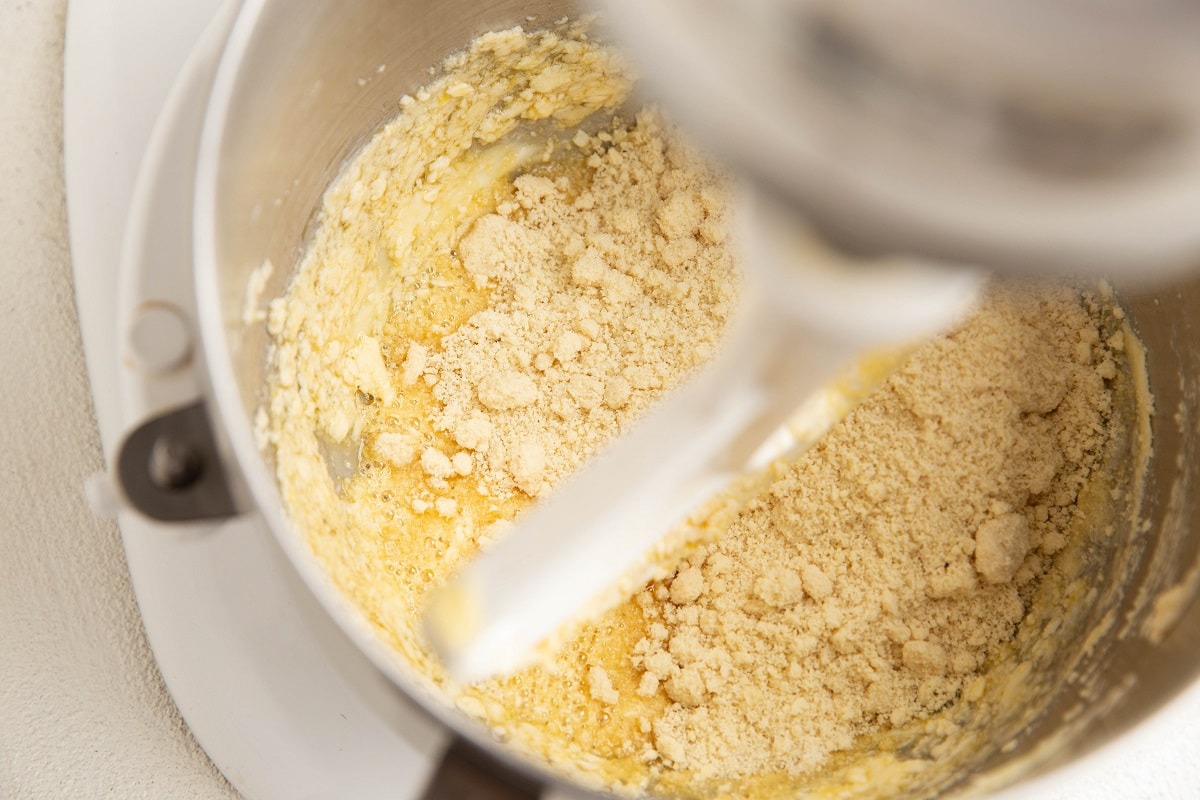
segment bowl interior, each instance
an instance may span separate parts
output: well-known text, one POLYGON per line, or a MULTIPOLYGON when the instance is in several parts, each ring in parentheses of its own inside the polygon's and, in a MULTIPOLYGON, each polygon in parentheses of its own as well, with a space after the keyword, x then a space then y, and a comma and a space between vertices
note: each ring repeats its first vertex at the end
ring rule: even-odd
MULTIPOLYGON (((398 111, 398 98, 431 80, 429 68, 482 32, 518 24, 539 27, 576 10, 565 2, 364 0, 335 4, 313 0, 253 0, 245 5, 229 41, 209 111, 197 179, 196 270, 204 354, 217 413, 228 447, 258 507, 307 585, 345 628, 359 626, 284 519, 269 460, 256 446, 252 423, 263 396, 268 337, 263 322, 245 319, 246 294, 254 274, 267 259, 274 266, 260 296, 265 300, 282 294, 309 234, 322 194, 345 160, 398 111)), ((1129 565, 1097 563, 1093 569, 1131 575, 1110 587, 1084 624, 1111 612, 1117 621, 1094 649, 1077 659, 1049 707, 1017 731, 1005 731, 1015 745, 978 765, 1001 783, 1016 775, 1005 763, 1045 768, 1094 747, 1134 724, 1177 694, 1200 670, 1200 610, 1187 591, 1163 592, 1197 575, 1200 546, 1200 477, 1196 467, 1200 441, 1200 279, 1167 288, 1123 293, 1123 303, 1146 347, 1148 379, 1155 398, 1153 454, 1141 509, 1142 526, 1121 532, 1127 545, 1111 556, 1129 565), (1146 628, 1150 618, 1164 623, 1146 628)), ((428 710, 479 740, 485 737, 431 697, 418 697, 428 710)), ((374 652, 375 661, 405 692, 419 693, 385 654, 374 652)), ((369 638, 361 626, 354 640, 370 652, 369 638)))

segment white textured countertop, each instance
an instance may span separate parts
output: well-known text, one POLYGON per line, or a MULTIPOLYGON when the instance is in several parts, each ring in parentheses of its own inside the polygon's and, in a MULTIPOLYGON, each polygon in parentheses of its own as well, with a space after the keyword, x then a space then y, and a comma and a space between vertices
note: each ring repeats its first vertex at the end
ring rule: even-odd
MULTIPOLYGON (((10 800, 73 798, 235 798, 235 794, 192 740, 165 690, 146 644, 115 525, 94 518, 81 497, 82 481, 102 464, 77 324, 67 240, 61 137, 61 95, 65 0, 0 0, 0 333, 0 415, 4 456, 0 463, 0 765, 0 798, 10 800)), ((1041 800, 1104 797, 1174 800, 1200 797, 1200 691, 1196 691, 1114 748, 1105 751, 1062 788, 1037 793, 1041 800)))
POLYGON ((102 463, 77 324, 69 258, 61 144, 64 0, 0 0, 0 307, 0 415, 4 456, 0 463, 0 681, 0 797, 9 800, 76 798, 225 798, 236 796, 192 740, 159 678, 143 634, 115 524, 94 518, 81 496, 82 481, 102 463))

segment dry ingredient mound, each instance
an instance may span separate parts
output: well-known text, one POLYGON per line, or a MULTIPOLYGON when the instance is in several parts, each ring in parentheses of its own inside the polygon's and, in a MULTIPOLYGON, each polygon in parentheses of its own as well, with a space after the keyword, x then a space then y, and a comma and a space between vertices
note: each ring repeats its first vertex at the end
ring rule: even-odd
POLYGON ((664 692, 673 703, 653 725, 653 742, 665 762, 705 778, 780 771, 798 775, 814 770, 865 732, 927 716, 958 698, 998 645, 1009 640, 1025 614, 1028 588, 1047 572, 1078 517, 1080 490, 1103 462, 1116 361, 1100 338, 1096 315, 1068 291, 1036 292, 994 291, 978 315, 959 330, 927 346, 804 458, 747 505, 726 536, 688 557, 671 580, 646 589, 636 600, 651 628, 630 659, 642 675, 638 693, 664 692))
POLYGON ((435 429, 449 433, 458 451, 452 454, 428 447, 420 458, 431 477, 444 477, 453 458, 472 458, 484 486, 499 497, 518 492, 536 498, 568 474, 669 387, 713 355, 735 298, 732 261, 725 239, 725 203, 715 175, 665 131, 657 114, 646 112, 631 125, 573 139, 583 161, 556 178, 528 173, 513 180, 513 197, 473 223, 456 249, 465 271, 477 287, 493 287, 487 309, 476 314, 430 351, 418 344, 410 345, 404 381, 427 376, 433 383, 435 429))
POLYGON ((551 663, 472 686, 452 686, 418 634, 423 599, 466 559, 715 352, 736 302, 737 272, 726 239, 728 215, 721 176, 652 110, 609 121, 586 118, 624 103, 631 83, 619 57, 571 27, 555 33, 488 33, 446 64, 446 76, 402 103, 403 113, 358 155, 327 195, 320 225, 286 296, 272 303, 272 398, 259 418, 263 444, 273 450, 286 510, 337 585, 413 672, 515 746, 614 791, 716 796, 787 794, 874 735, 922 722, 953 734, 944 712, 985 695, 989 670, 1013 640, 1040 587, 1064 586, 1075 576, 1057 555, 1105 514, 1083 500, 1103 475, 1121 416, 1114 412, 1114 385, 1127 380, 1121 312, 1105 297, 1065 287, 993 287, 972 319, 925 346, 798 462, 776 464, 772 479, 744 505, 722 537, 684 552, 670 578, 653 583, 580 633, 551 663))

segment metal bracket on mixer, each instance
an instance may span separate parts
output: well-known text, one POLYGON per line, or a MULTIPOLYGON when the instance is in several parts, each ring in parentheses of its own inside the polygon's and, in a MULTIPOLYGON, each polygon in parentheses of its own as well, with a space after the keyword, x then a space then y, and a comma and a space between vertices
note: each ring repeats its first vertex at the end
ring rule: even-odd
POLYGON ((221 519, 237 515, 238 509, 220 457, 218 447, 204 402, 199 401, 165 413, 146 421, 128 435, 120 447, 117 459, 118 480, 130 504, 143 514, 158 521, 175 522, 221 519))

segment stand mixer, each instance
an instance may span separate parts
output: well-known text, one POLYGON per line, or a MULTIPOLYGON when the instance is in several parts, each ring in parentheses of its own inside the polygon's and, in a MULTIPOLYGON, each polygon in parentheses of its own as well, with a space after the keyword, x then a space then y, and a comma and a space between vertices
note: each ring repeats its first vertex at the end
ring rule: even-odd
POLYGON ((676 113, 766 192, 786 202, 847 250, 868 254, 908 253, 1011 270, 1137 276, 1192 267, 1200 240, 1194 221, 1200 193, 1200 99, 1193 82, 1200 60, 1200 11, 1194 3, 1166 0, 1134 4, 1081 0, 961 3, 921 0, 891 3, 764 0, 748 3, 661 1, 642 5, 609 4, 620 34, 676 113))
MULTIPOLYGON (((308 586, 355 644, 373 658, 375 664, 402 692, 392 692, 399 696, 413 689, 375 649, 312 565, 306 565, 302 544, 289 540, 269 476, 263 467, 262 456, 254 444, 247 416, 254 412, 255 370, 262 368, 253 333, 243 341, 244 348, 234 353, 226 339, 227 327, 232 332, 239 317, 246 275, 238 271, 259 265, 268 252, 278 264, 287 264, 313 204, 309 202, 328 182, 329 170, 335 169, 362 132, 379 121, 377 106, 382 107, 398 95, 394 82, 420 80, 426 66, 467 41, 470 32, 520 20, 527 13, 537 11, 551 20, 564 12, 561 4, 500 3, 482 11, 450 3, 435 13, 417 7, 421 4, 359 3, 336 11, 322 3, 283 4, 283 9, 267 2, 247 2, 228 44, 210 108, 197 177, 203 190, 196 196, 206 206, 193 222, 197 237, 204 241, 197 248, 197 292, 201 295, 197 321, 204 347, 207 374, 202 381, 209 403, 208 412, 222 428, 217 449, 236 469, 229 470, 234 482, 245 481, 251 491, 236 485, 229 499, 242 512, 254 506, 308 586), (279 149, 277 159, 261 159, 255 163, 245 141, 237 141, 247 118, 268 132, 288 131, 288 146, 279 149), (280 113, 289 99, 310 98, 315 117, 304 127, 290 126, 287 113, 280 113), (330 96, 332 86, 344 95, 361 75, 374 74, 375 67, 387 59, 389 72, 362 90, 362 97, 330 96), (397 50, 395 40, 402 33, 414 37, 411 52, 397 50), (337 36, 357 35, 354 52, 340 45, 337 36), (257 208, 268 212, 255 228, 254 202, 265 200, 257 208), (221 230, 214 233, 203 215, 218 216, 221 230), (219 170, 233 177, 218 187, 213 177, 219 170), (340 117, 333 122, 323 109, 340 109, 340 117), (302 152, 301 162, 290 161, 292 151, 302 152), (246 180, 244 191, 237 189, 237 177, 246 180), (271 199, 282 203, 282 210, 272 210, 271 199), (255 80, 242 83, 243 75, 253 74, 255 80), (284 219, 271 228, 264 223, 284 219), (208 239, 220 239, 219 247, 208 239)), ((868 225, 872 205, 864 199, 860 209, 845 193, 852 188, 880 190, 866 198, 908 198, 896 193, 905 188, 903 181, 891 186, 891 195, 861 175, 858 178, 817 173, 805 179, 807 186, 820 187, 817 199, 824 202, 799 203, 807 218, 813 220, 822 238, 801 234, 793 208, 795 202, 775 159, 750 170, 750 174, 770 173, 770 180, 761 181, 747 205, 757 210, 746 216, 747 238, 764 251, 789 254, 787 258, 754 258, 749 279, 759 285, 778 285, 780 281, 806 280, 809 287, 818 287, 825 280, 825 295, 815 292, 806 296, 816 300, 799 311, 822 324, 834 324, 846 318, 845 308, 857 308, 856 323, 864 327, 857 338, 851 332, 854 326, 834 330, 826 341, 836 342, 824 350, 828 359, 814 359, 812 371, 794 374, 808 375, 809 389, 820 384, 840 362, 870 342, 905 340, 937 330, 964 310, 982 279, 980 271, 954 271, 911 260, 889 273, 832 264, 828 258, 810 262, 814 272, 801 279, 790 269, 797 249, 823 249, 822 239, 834 240, 860 254, 906 252, 935 257, 955 263, 1034 267, 1052 263, 1061 269, 1069 265, 1072 269, 1094 264, 1103 271, 1119 269, 1116 259, 1106 262, 1107 254, 1124 253, 1123 264, 1149 253, 1152 257, 1137 265, 1158 263, 1166 276, 1185 265, 1188 249, 1195 243, 1187 238, 1188 225, 1175 225, 1189 209, 1195 210, 1195 197, 1185 190, 1195 184, 1195 150, 1184 146, 1187 136, 1170 139, 1175 143, 1144 163, 1161 166, 1165 159, 1179 168, 1147 172, 1163 179, 1156 184, 1162 191, 1149 191, 1153 182, 1133 180, 1127 186, 1146 188, 1141 219, 1164 220, 1173 236, 1130 236, 1140 243, 1137 248, 1093 248, 1100 251, 1094 263, 1084 250, 1069 258, 1054 250, 1049 240, 1039 240, 1032 233, 1058 228, 1043 213, 1028 213, 1028 231, 1006 216, 1010 226, 982 241, 1008 243, 1011 252, 992 251, 980 247, 942 248, 930 244, 938 239, 960 244, 967 239, 950 235, 953 225, 919 244, 900 237, 872 248, 870 242, 841 232, 850 229, 861 235, 873 229, 885 230, 887 225, 868 225), (838 223, 836 211, 861 215, 862 224, 838 223), (1171 213, 1161 217, 1155 212, 1168 210, 1168 204, 1155 206, 1151 201, 1180 200, 1171 213), (779 267, 774 275, 761 276, 758 270, 779 267), (872 328, 865 324, 891 319, 891 323, 872 328), (861 289, 868 294, 848 294, 861 289), (841 182, 844 191, 833 190, 841 182), (822 211, 823 203, 834 210, 822 211)), ((778 420, 780 413, 804 393, 804 386, 784 382, 783 384, 767 384, 764 390, 757 379, 766 372, 753 368, 770 362, 769 348, 758 348, 755 360, 740 364, 724 387, 724 378, 703 377, 709 387, 738 389, 725 396, 747 401, 730 403, 728 416, 708 415, 704 408, 715 409, 716 405, 703 406, 722 396, 700 385, 686 396, 697 399, 696 409, 678 429, 665 429, 667 436, 656 445, 670 451, 679 434, 711 429, 713 419, 725 420, 704 444, 704 450, 682 459, 679 473, 668 475, 668 484, 683 484, 701 465, 710 477, 727 475, 730 469, 740 469, 746 465, 721 461, 704 463, 702 455, 722 452, 722 444, 743 430, 747 419, 778 420)), ((681 18, 679 9, 667 4, 622 7, 615 4, 610 13, 621 27, 633 28, 625 33, 631 46, 638 51, 639 37, 655 37, 649 49, 665 60, 670 68, 662 75, 653 68, 653 61, 646 62, 651 81, 657 74, 665 86, 674 80, 691 84, 693 100, 718 97, 701 77, 726 71, 697 69, 713 54, 691 40, 677 23, 698 23, 705 19, 720 26, 720 3, 703 6, 708 11, 690 10, 681 18), (677 51, 670 43, 675 32, 694 45, 677 51), (628 16, 637 19, 630 25, 622 21, 628 16)), ((1131 704, 1140 710, 1128 716, 1139 717, 1171 695, 1191 674, 1177 659, 1143 667, 1145 693, 1131 695, 1131 704), (1164 678, 1157 670, 1172 664, 1178 667, 1164 678)), ((1161 343, 1190 335, 1188 308, 1193 293, 1165 296, 1164 307, 1172 309, 1172 321, 1148 333, 1159 338, 1152 343, 1152 352, 1164 353, 1162 364, 1152 366, 1152 374, 1175 376, 1176 366, 1166 355, 1173 351, 1161 343)), ((961 195, 942 196, 943 206, 936 206, 929 197, 912 208, 925 209, 927 220, 987 223, 986 215, 972 211, 961 195)), ((877 179, 888 172, 869 161, 858 162, 847 153, 852 140, 843 136, 846 128, 834 126, 828 135, 836 156, 816 160, 828 168, 831 163, 844 169, 862 163, 862 172, 877 179)), ((564 491, 611 497, 615 485, 604 479, 589 478, 589 472, 564 491)), ((759 4, 738 7, 738 15, 745 9, 747 18, 765 23, 770 31, 772 9, 795 12, 796 5, 759 4)), ((552 606, 547 594, 531 591, 509 609, 517 619, 527 615, 530 605, 552 606)), ((754 130, 751 117, 742 117, 712 101, 715 117, 737 121, 731 129, 732 134, 754 130)), ((755 162, 755 147, 746 147, 739 158, 737 148, 721 147, 719 133, 707 135, 737 163, 755 162)), ((757 331, 770 333, 778 342, 790 337, 776 336, 779 330, 794 330, 783 311, 774 315, 776 322, 757 331)), ((160 476, 179 474, 173 469, 171 448, 161 448, 155 462, 160 476)), ((516 559, 529 583, 550 569, 530 570, 531 563, 545 565, 547 559, 540 551, 535 561, 516 559)), ((520 540, 532 541, 528 532, 537 530, 535 516, 513 532, 514 552, 521 553, 520 540)), ((663 519, 641 527, 651 544, 665 530, 672 520, 663 519)), ((672 514, 680 513, 709 486, 682 492, 672 514)), ((425 706, 435 716, 449 727, 464 732, 463 722, 425 706)), ((716 41, 737 42, 736 26, 722 26, 716 41)), ((1178 453, 1185 453, 1192 440, 1180 422, 1178 453)), ((640 434, 629 438, 628 452, 646 448, 647 442, 640 434)), ((1181 371, 1193 370, 1190 350, 1172 356, 1182 362, 1181 371)), ((564 529, 553 524, 540 526, 551 541, 564 529)), ((1121 226, 1095 223, 1103 231, 1120 239, 1121 226)), ((739 66, 763 61, 744 60, 731 47, 735 75, 739 66)), ((1187 644, 1195 619, 1173 641, 1187 644)), ((686 91, 679 93, 679 112, 686 122, 686 91)), ((906 150, 892 165, 924 163, 909 161, 912 154, 906 150)), ((922 176, 941 174, 945 182, 958 180, 955 174, 917 171, 922 176)), ((1092 210, 1112 210, 1119 203, 1097 202, 1092 210)), ((804 300, 806 295, 789 291, 788 304, 804 300)), ((883 149, 875 158, 892 154, 885 146, 890 137, 880 135, 883 149)), ((480 563, 497 572, 491 553, 480 563)), ((633 547, 626 553, 635 562, 642 552, 633 547)), ((922 228, 892 222, 909 233, 922 228)), ((484 743, 481 733, 467 730, 465 734, 484 743)), ((570 616, 576 610, 563 604, 562 617, 570 616)), ((883 222, 901 212, 890 206, 891 216, 881 213, 883 222)), ((631 495, 618 495, 627 500, 621 506, 633 508, 631 495)), ((515 651, 524 645, 501 645, 499 649, 515 651)), ((475 645, 459 642, 460 653, 475 645)), ((1186 545, 1178 562, 1186 566, 1186 545)), ((575 575, 593 572, 592 563, 575 575)), ((503 748, 487 745, 504 758, 503 748)), ((759 296, 782 293, 753 290, 759 296)), ((509 593, 514 586, 510 579, 503 586, 509 593)), ((653 423, 641 426, 653 435, 653 423)), ((1186 491, 1182 495, 1185 508, 1190 501, 1186 491)), ((572 510, 572 520, 578 520, 579 508, 572 510)), ((754 436, 743 450, 753 450, 754 436)), ((615 448, 609 461, 621 457, 615 448)), ((1015 187, 1000 180, 1001 189, 1015 187)), ((1167 385, 1164 402, 1171 402, 1167 385)), ((703 135, 706 128, 701 124, 696 131, 703 135)), ((1097 215, 1092 221, 1112 218, 1097 215)), ((1173 451, 1168 446, 1165 464, 1173 451)), ((979 186, 993 185, 980 179, 979 186)), ((833 46, 831 54, 842 52, 833 46)), ((904 203, 895 204, 903 211, 904 203)))

